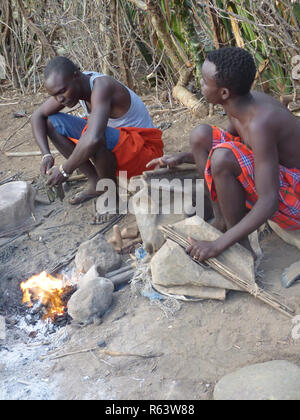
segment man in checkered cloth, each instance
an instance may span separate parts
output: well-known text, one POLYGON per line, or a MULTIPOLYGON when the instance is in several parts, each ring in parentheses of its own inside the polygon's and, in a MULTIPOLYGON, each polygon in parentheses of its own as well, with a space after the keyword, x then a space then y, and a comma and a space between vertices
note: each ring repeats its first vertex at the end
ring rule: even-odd
POLYGON ((209 52, 203 65, 201 83, 202 93, 209 103, 222 105, 229 119, 229 127, 225 130, 204 123, 194 129, 191 135, 191 152, 162 157, 150 162, 163 166, 174 166, 184 162, 195 163, 206 182, 207 193, 211 201, 214 218, 214 225, 224 234, 214 241, 196 241, 191 238, 187 253, 199 260, 215 257, 233 244, 238 242, 250 249, 248 235, 253 232, 269 219, 275 222, 282 228, 288 230, 300 230, 300 121, 278 101, 264 93, 250 90, 256 74, 256 67, 252 57, 245 49, 230 47, 209 52))

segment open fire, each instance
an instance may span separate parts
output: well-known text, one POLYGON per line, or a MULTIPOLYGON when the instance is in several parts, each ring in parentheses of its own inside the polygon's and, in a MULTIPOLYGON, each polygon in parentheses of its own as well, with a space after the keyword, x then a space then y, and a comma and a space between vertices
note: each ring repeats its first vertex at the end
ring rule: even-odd
POLYGON ((44 311, 43 320, 50 320, 53 322, 59 317, 64 316, 66 312, 66 305, 67 303, 65 297, 73 289, 72 286, 65 285, 64 280, 52 276, 44 271, 37 275, 33 276, 26 281, 21 283, 20 287, 23 293, 22 303, 28 304, 28 307, 32 307, 34 301, 38 301, 43 305, 44 311))

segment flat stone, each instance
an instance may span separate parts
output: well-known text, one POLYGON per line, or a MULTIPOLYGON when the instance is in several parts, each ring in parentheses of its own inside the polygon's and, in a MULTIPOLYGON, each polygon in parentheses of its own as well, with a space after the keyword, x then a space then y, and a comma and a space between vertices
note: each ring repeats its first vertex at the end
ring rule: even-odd
MULTIPOLYGON (((165 244, 157 251, 151 261, 152 282, 155 289, 161 293, 188 296, 195 298, 224 300, 226 297, 226 290, 232 290, 241 291, 241 288, 211 268, 206 269, 197 264, 188 256, 183 248, 171 240, 167 240, 165 244)), ((239 244, 235 244, 220 255, 217 259, 250 284, 255 284, 255 279, 254 260, 251 252, 246 249, 239 244)), ((190 236, 198 240, 204 240, 211 241, 217 239, 222 233, 199 217, 195 216, 178 222, 173 225, 174 230, 186 237, 190 236)))
POLYGON ((113 283, 108 279, 100 277, 98 277, 89 280, 84 286, 82 286, 73 294, 68 302, 68 313, 76 323, 89 323, 96 319, 101 317, 109 307, 112 302, 114 287, 113 283))
POLYGON ((119 268, 122 262, 120 255, 114 250, 113 246, 106 241, 104 235, 99 234, 94 238, 81 244, 77 252, 75 257, 75 261, 76 267, 80 272, 87 273, 90 268, 94 265, 97 267, 97 271, 103 276, 106 272, 112 271, 119 268))
POLYGON ((6 341, 6 327, 5 318, 2 316, 0 316, 0 343, 6 341))
POLYGON ((271 228, 283 241, 300 249, 300 230, 290 231, 285 230, 280 227, 279 225, 274 222, 268 219, 268 223, 271 228))
POLYGON ((194 300, 198 301, 200 300, 211 299, 223 301, 226 299, 226 291, 225 289, 202 286, 187 285, 179 286, 163 286, 153 283, 155 290, 161 294, 171 297, 175 297, 177 299, 187 301, 194 300))
POLYGON ((282 283, 283 287, 288 288, 292 285, 295 281, 300 280, 300 261, 297 261, 285 269, 282 275, 282 283))
POLYGON ((273 361, 248 366, 238 370, 223 377, 216 385, 214 391, 214 400, 300 400, 300 368, 296 365, 288 361, 281 360, 273 361))
POLYGON ((29 183, 20 181, 6 183, 0 187, 0 230, 4 231, 9 229, 16 228, 23 225, 32 214, 34 210, 35 191, 29 183))
POLYGON ((166 293, 193 297, 194 298, 213 299, 224 300, 226 297, 225 289, 231 289, 238 290, 237 286, 225 279, 218 273, 211 269, 206 269, 192 261, 183 248, 171 240, 167 240, 165 244, 156 253, 152 259, 150 264, 152 276, 152 283, 155 289, 162 293, 166 293))
MULTIPOLYGON (((221 254, 216 258, 222 263, 233 271, 238 275, 252 284, 255 284, 255 278, 254 259, 250 251, 239 244, 236 243, 221 254)), ((212 241, 216 239, 223 234, 198 216, 195 216, 173 225, 174 230, 186 237, 190 236, 197 240, 212 241)), ((231 286, 235 288, 232 290, 236 290, 236 286, 231 286)))

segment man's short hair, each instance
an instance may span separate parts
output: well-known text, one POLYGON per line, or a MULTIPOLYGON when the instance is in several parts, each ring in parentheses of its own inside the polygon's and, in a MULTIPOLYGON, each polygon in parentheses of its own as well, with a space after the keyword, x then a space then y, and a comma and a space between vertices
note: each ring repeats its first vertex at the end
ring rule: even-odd
POLYGON ((225 47, 227 48, 222 48, 209 52, 207 56, 207 60, 215 64, 216 68, 216 74, 215 76, 218 87, 225 87, 239 95, 246 95, 250 90, 256 74, 256 66, 252 55, 244 49, 236 47, 225 47))
POLYGON ((70 76, 74 74, 74 72, 78 71, 79 67, 74 64, 71 60, 63 56, 58 56, 54 58, 50 60, 50 61, 47 65, 44 72, 44 77, 46 81, 52 73, 57 73, 61 74, 65 76, 70 76))

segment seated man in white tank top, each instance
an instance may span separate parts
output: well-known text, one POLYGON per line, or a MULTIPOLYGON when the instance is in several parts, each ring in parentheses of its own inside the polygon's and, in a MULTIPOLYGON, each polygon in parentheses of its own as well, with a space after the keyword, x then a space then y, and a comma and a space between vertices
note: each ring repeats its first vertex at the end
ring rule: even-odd
POLYGON ((71 204, 78 204, 99 195, 95 188, 100 178, 109 178, 115 180, 119 171, 127 171, 128 178, 142 173, 146 168, 146 164, 153 159, 163 155, 163 144, 161 138, 162 132, 155 128, 145 105, 135 93, 112 77, 93 72, 81 72, 75 64, 65 57, 56 57, 47 64, 45 71, 45 87, 50 96, 34 113, 32 117, 32 128, 34 136, 42 153, 41 174, 50 174, 48 185, 57 185, 65 181, 76 168, 86 175, 88 179, 87 187, 70 201, 71 204), (66 160, 59 168, 54 166, 54 159, 50 152, 48 137, 66 160), (79 101, 85 110, 86 118, 82 118, 60 112, 65 107, 71 108, 75 106, 79 101))

